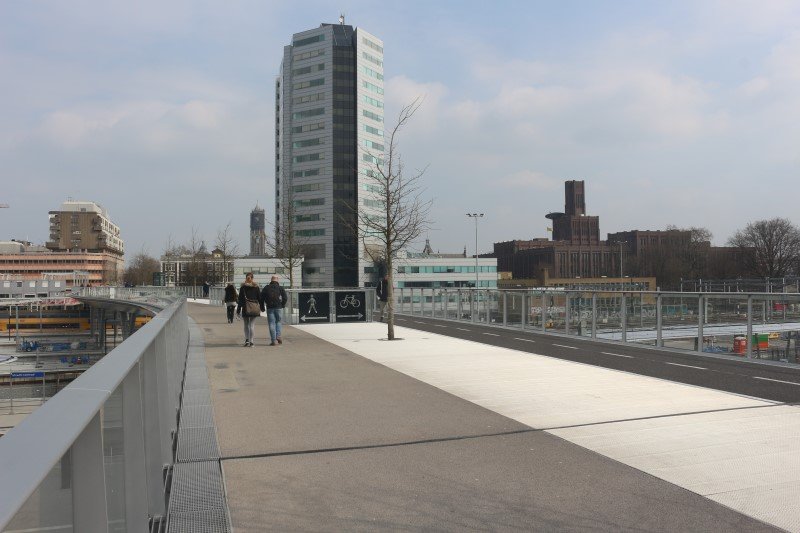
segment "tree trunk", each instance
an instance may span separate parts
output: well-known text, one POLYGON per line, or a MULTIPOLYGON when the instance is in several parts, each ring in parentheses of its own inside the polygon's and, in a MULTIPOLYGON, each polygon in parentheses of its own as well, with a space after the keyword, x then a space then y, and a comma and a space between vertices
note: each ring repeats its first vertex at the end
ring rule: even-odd
POLYGON ((395 339, 394 328, 394 300, 393 279, 392 262, 390 257, 387 261, 387 306, 388 310, 387 321, 387 337, 390 341, 395 339))

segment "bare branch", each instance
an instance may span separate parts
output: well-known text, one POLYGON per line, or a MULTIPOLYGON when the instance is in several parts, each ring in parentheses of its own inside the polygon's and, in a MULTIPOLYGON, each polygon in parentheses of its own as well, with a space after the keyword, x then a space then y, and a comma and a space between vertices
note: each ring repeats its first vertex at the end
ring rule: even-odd
POLYGON ((399 149, 399 135, 420 107, 423 99, 417 98, 401 109, 396 123, 388 134, 385 152, 377 154, 366 151, 372 164, 369 169, 361 175, 367 191, 359 191, 359 196, 364 196, 366 209, 359 205, 348 205, 354 220, 348 221, 343 216, 341 222, 348 224, 357 232, 367 255, 373 262, 385 265, 388 279, 388 339, 394 339, 393 262, 401 252, 425 233, 430 227, 429 217, 433 201, 423 199, 424 189, 420 183, 428 167, 410 175, 405 175, 403 162, 399 149))
POLYGON ((218 229, 215 244, 215 248, 221 253, 222 259, 222 269, 218 274, 215 269, 212 283, 231 283, 233 280, 233 261, 239 252, 239 246, 233 235, 231 227, 231 222, 230 220, 224 228, 218 229))

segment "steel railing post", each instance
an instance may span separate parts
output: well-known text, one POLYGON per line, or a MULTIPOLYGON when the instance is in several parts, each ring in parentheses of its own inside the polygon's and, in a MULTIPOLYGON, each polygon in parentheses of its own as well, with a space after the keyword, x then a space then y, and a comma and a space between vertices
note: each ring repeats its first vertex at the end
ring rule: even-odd
POLYGON ((697 339, 696 352, 703 352, 703 343, 704 309, 705 298, 702 294, 698 294, 698 324, 697 339))
POLYGON ((104 470, 104 456, 101 415, 98 411, 71 447, 72 459, 72 496, 74 531, 108 532, 108 524, 106 488, 104 470))
POLYGON ((456 296, 457 313, 456 320, 459 321, 461 320, 463 315, 462 312, 463 312, 462 305, 461 291, 462 290, 458 289, 456 296))
POLYGON ((597 293, 592 293, 592 314, 591 333, 591 337, 596 340, 597 332, 597 293))
POLYGON ((508 294, 507 290, 502 292, 498 293, 502 298, 503 304, 503 315, 502 313, 503 319, 503 326, 506 327, 507 325, 507 317, 508 311, 507 304, 508 294))
POLYGON ((144 426, 144 438, 147 490, 148 514, 151 518, 164 515, 165 507, 163 485, 163 469, 170 456, 164 456, 161 434, 165 432, 166 424, 162 424, 162 410, 159 404, 167 400, 159 397, 159 375, 155 342, 142 354, 142 398, 144 426))
POLYGON ((528 312, 527 299, 527 291, 523 291, 521 294, 521 307, 520 311, 521 315, 521 328, 523 331, 526 327, 526 321, 528 312))
POLYGON ((620 318, 621 334, 621 338, 622 342, 627 342, 627 302, 625 292, 621 293, 620 318))
POLYGON ((470 291, 470 304, 471 318, 471 322, 476 323, 477 303, 477 288, 470 291))
POLYGON ((748 359, 752 358, 753 344, 753 296, 748 294, 747 299, 747 327, 746 336, 747 334, 746 343, 746 354, 748 359))
POLYGON ((129 530, 143 529, 148 520, 147 489, 147 474, 143 425, 141 383, 141 363, 137 363, 131 370, 125 378, 122 385, 122 418, 124 450, 125 510, 126 525, 129 530))
POLYGON ((571 316, 570 311, 570 295, 568 291, 565 291, 565 334, 569 336, 570 328, 570 320, 571 316))
POLYGON ((656 346, 663 347, 663 327, 662 306, 663 296, 659 293, 656 298, 656 331, 657 337, 656 342, 656 346))
POLYGON ((541 296, 541 328, 543 332, 546 332, 547 305, 546 299, 547 297, 545 291, 542 291, 541 296))

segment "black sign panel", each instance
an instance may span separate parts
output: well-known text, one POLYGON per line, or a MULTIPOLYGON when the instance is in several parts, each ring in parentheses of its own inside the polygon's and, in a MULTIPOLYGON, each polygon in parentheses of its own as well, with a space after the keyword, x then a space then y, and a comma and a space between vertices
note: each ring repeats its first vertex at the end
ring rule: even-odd
POLYGON ((336 322, 361 321, 366 321, 366 293, 363 291, 346 291, 338 292, 335 293, 336 305, 336 322))
POLYGON ((330 304, 328 292, 298 292, 299 314, 300 323, 317 323, 330 321, 330 304))

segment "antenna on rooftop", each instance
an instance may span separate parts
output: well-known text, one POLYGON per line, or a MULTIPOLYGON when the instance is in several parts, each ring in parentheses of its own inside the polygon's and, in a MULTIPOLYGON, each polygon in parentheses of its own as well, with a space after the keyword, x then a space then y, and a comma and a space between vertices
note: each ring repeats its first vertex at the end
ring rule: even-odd
POLYGON ((344 25, 345 21, 345 17, 344 13, 341 13, 339 17, 339 23, 342 25, 344 25))

